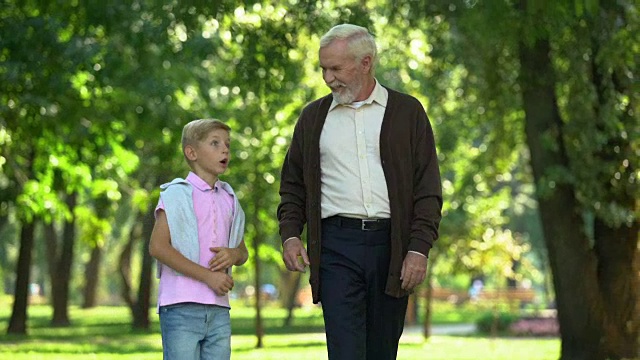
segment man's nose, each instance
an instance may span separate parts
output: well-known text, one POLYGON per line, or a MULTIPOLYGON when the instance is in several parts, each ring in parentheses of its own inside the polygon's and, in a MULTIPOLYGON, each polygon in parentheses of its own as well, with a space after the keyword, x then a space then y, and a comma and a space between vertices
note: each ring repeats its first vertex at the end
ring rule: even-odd
POLYGON ((335 77, 332 71, 328 70, 324 70, 326 71, 323 71, 323 78, 325 82, 326 83, 328 84, 334 81, 335 79, 335 77))

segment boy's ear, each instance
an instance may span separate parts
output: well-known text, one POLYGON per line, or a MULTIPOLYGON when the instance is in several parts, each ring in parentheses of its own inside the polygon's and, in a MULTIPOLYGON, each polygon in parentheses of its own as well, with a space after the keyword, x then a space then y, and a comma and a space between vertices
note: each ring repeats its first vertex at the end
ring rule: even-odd
POLYGON ((189 159, 191 161, 195 161, 197 157, 197 153, 195 149, 192 145, 186 145, 184 149, 184 153, 188 160, 189 159))

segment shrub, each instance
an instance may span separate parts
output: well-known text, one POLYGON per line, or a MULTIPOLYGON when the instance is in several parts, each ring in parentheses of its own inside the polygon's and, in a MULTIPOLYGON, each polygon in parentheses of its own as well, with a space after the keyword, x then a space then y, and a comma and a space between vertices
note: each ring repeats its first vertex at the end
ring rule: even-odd
POLYGON ((511 324, 518 320, 518 316, 514 314, 506 312, 487 312, 480 316, 476 322, 477 329, 479 333, 490 334, 502 333, 506 333, 509 331, 511 324))

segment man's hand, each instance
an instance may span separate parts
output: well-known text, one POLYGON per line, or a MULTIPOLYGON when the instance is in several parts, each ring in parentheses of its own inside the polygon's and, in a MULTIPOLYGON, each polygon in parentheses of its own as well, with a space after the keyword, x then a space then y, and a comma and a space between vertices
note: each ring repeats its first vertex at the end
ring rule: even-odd
POLYGON ((303 245, 301 240, 298 238, 291 238, 286 241, 283 246, 283 259, 286 266, 288 270, 293 271, 305 272, 305 267, 310 265, 309 259, 306 251, 303 245), (298 257, 302 257, 302 263, 299 261, 298 257))
POLYGON ((205 282, 218 296, 224 296, 232 289, 234 285, 234 281, 230 276, 223 272, 210 272, 207 276, 205 282))
POLYGON ((426 276, 426 271, 428 259, 426 256, 412 252, 408 252, 404 260, 401 271, 402 289, 410 291, 423 282, 426 276))

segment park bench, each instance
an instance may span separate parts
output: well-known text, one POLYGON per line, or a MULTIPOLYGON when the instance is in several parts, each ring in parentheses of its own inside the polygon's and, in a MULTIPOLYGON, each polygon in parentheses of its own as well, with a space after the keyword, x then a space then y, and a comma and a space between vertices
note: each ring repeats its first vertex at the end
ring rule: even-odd
MULTIPOLYGON (((480 291, 478 298, 479 301, 491 302, 500 301, 515 305, 525 304, 534 302, 536 298, 536 294, 533 289, 517 288, 491 289, 485 288, 480 291)), ((468 291, 436 287, 432 289, 432 298, 435 300, 446 301, 455 304, 461 304, 470 300, 470 296, 468 291)), ((422 289, 421 296, 426 296, 426 290, 422 289)))
POLYGON ((480 292, 479 299, 493 301, 500 300, 508 302, 526 303, 530 303, 534 301, 536 297, 535 291, 531 289, 519 288, 509 288, 505 289, 498 289, 484 290, 480 292))

